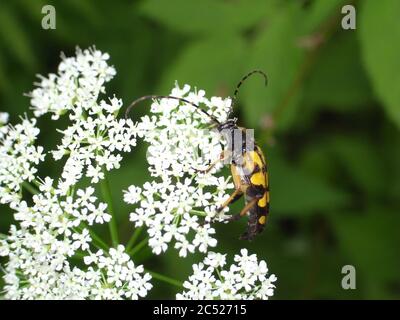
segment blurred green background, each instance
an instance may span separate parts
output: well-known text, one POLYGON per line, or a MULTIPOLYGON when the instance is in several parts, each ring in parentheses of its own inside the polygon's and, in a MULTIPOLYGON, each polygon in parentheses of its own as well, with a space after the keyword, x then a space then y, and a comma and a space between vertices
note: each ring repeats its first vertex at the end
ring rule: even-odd
MULTIPOLYGON (((83 48, 93 45, 109 54, 118 74, 107 88, 107 94, 120 96, 126 104, 143 94, 167 94, 176 80, 181 84, 187 83, 206 90, 208 95, 231 96, 238 79, 253 68, 265 70, 269 77, 269 85, 266 89, 259 77, 251 78, 243 87, 235 113, 241 125, 254 129, 259 143, 266 154, 269 163, 271 190, 271 214, 266 231, 250 244, 237 239, 245 227, 245 221, 217 226, 219 250, 232 255, 245 246, 267 261, 270 270, 278 276, 275 299, 367 299, 400 298, 400 214, 400 0, 361 0, 357 1, 325 0, 202 0, 84 1, 80 0, 48 1, 13 0, 0 2, 0 110, 10 112, 12 122, 18 120, 18 115, 29 112, 29 99, 22 94, 32 90, 35 74, 55 72, 61 50, 71 56, 77 45, 83 48), (350 3, 356 7, 357 30, 342 30, 342 5, 350 3), (357 272, 357 290, 341 289, 342 265, 354 265, 357 272), (50 3, 56 7, 56 30, 41 29, 42 6, 50 3)), ((132 183, 140 185, 149 178, 146 171, 145 146, 141 145, 139 149, 125 158, 122 168, 110 177, 117 209, 122 240, 130 239, 133 224, 127 223, 129 208, 121 204, 122 190, 132 183)), ((153 270, 181 280, 191 273, 191 265, 201 259, 201 255, 193 255, 184 260, 179 259, 174 249, 156 258, 144 250, 133 259, 153 270)), ((53 148, 59 138, 53 131, 62 125, 43 117, 39 123, 42 130, 40 143, 53 148)), ((149 298, 174 298, 175 289, 158 282, 149 298)), ((6 233, 11 222, 11 212, 2 206, 0 218, 0 231, 6 233)), ((57 175, 60 169, 49 163, 40 170, 44 175, 57 175)), ((149 112, 143 105, 135 116, 149 112)), ((240 203, 231 209, 235 213, 244 204, 240 203)))

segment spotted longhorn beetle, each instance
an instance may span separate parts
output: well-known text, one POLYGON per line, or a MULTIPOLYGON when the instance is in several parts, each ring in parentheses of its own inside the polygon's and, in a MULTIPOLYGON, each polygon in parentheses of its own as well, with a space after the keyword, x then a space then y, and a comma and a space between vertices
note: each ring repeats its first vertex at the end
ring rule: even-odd
MULTIPOLYGON (((191 102, 184 98, 171 96, 155 95, 147 95, 135 100, 126 110, 125 117, 128 117, 130 110, 138 103, 144 100, 151 99, 161 99, 165 98, 178 100, 193 106, 199 111, 208 116, 216 126, 217 129, 227 142, 227 146, 224 151, 217 160, 212 163, 206 170, 198 170, 204 173, 208 172, 219 162, 228 160, 230 164, 231 172, 235 188, 235 190, 230 196, 216 211, 221 212, 224 208, 238 200, 243 196, 245 197, 245 205, 239 214, 231 215, 226 221, 235 221, 246 215, 248 216, 248 224, 246 232, 241 235, 240 239, 247 240, 253 240, 255 236, 264 230, 270 206, 269 183, 267 167, 264 155, 260 147, 256 144, 252 135, 248 135, 245 128, 237 126, 237 119, 233 118, 229 119, 224 122, 220 121, 196 104, 191 102)), ((257 73, 263 76, 267 86, 267 76, 262 70, 254 70, 243 77, 237 85, 234 94, 232 106, 236 100, 239 89, 245 80, 252 75, 257 73)))

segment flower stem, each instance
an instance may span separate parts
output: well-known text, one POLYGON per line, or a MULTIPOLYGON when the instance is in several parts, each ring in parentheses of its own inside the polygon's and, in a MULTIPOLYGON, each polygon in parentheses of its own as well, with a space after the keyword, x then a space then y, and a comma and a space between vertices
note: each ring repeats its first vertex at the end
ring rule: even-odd
POLYGON ((208 215, 203 211, 193 209, 189 211, 191 212, 190 213, 200 216, 204 216, 204 217, 208 215))
POLYGON ((181 281, 177 280, 161 274, 145 269, 145 272, 148 272, 153 278, 164 282, 178 287, 182 289, 183 285, 181 281))
POLYGON ((89 231, 90 235, 94 242, 96 242, 99 247, 105 250, 108 250, 108 245, 95 233, 91 230, 89 228, 89 231))
POLYGON ((28 182, 26 181, 25 180, 22 184, 23 187, 32 194, 34 195, 39 193, 39 190, 37 189, 28 182))
POLYGON ((70 258, 75 259, 76 259, 80 260, 84 258, 86 255, 82 252, 75 252, 73 256, 70 258))
POLYGON ((130 251, 132 247, 135 243, 140 235, 143 229, 143 226, 136 228, 131 237, 127 243, 126 247, 126 251, 128 252, 130 251))
POLYGON ((108 224, 112 242, 113 246, 115 247, 117 246, 119 242, 118 237, 118 232, 116 218, 113 205, 108 179, 105 170, 104 173, 104 178, 101 182, 101 190, 103 198, 106 202, 108 206, 108 210, 110 213, 112 217, 109 223, 108 224))
POLYGON ((147 245, 148 239, 148 237, 147 237, 140 242, 134 247, 127 253, 131 256, 137 253, 138 252, 147 245))

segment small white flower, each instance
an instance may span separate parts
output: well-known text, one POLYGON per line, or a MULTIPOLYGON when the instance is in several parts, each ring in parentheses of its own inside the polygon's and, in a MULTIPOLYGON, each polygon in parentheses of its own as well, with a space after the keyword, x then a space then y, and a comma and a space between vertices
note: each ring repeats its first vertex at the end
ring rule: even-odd
POLYGON ((88 244, 91 240, 91 238, 87 229, 84 229, 81 234, 77 233, 74 233, 72 236, 73 242, 73 246, 75 249, 76 250, 80 248, 84 251, 88 249, 89 248, 89 244, 88 244))
POLYGON ((8 123, 9 118, 9 114, 5 112, 0 112, 0 126, 8 123))
POLYGON ((81 204, 83 206, 88 206, 88 205, 93 203, 96 199, 95 195, 94 197, 93 195, 95 190, 93 187, 89 187, 84 190, 81 189, 77 190, 77 197, 78 195, 77 203, 81 204))
POLYGON ((103 256, 103 250, 99 250, 95 253, 90 252, 89 255, 84 257, 84 263, 87 265, 93 264, 97 264, 100 256, 103 256))
POLYGON ((141 199, 141 192, 142 192, 141 188, 131 185, 126 192, 125 190, 124 193, 124 201, 129 204, 134 204, 140 201, 141 199))
POLYGON ((104 179, 104 174, 100 166, 95 166, 89 165, 88 169, 87 170, 87 177, 91 177, 92 178, 91 181, 93 183, 97 183, 101 180, 104 179))
POLYGON ((194 238, 193 243, 194 245, 199 247, 199 251, 202 252, 207 252, 208 247, 215 247, 217 244, 217 240, 211 236, 215 233, 215 229, 209 226, 210 225, 205 225, 203 226, 198 228, 198 231, 194 238))
POLYGON ((175 248, 179 250, 179 256, 182 257, 186 257, 188 252, 193 253, 196 247, 184 238, 180 241, 177 241, 175 244, 175 248))
POLYGON ((105 103, 107 102, 102 101, 101 106, 103 107, 101 108, 105 110, 109 113, 113 113, 119 110, 122 106, 122 100, 115 97, 112 98, 108 100, 110 100, 110 104, 105 103))
POLYGON ((46 177, 39 187, 39 190, 45 193, 50 193, 54 191, 53 186, 54 180, 49 177, 46 177))
POLYGON ((217 253, 213 252, 209 252, 209 253, 204 260, 204 264, 212 267, 213 268, 223 267, 226 263, 226 255, 224 254, 217 253))
POLYGON ((111 215, 107 213, 106 214, 107 204, 105 203, 100 203, 98 207, 90 203, 87 207, 89 211, 87 218, 89 225, 91 225, 95 222, 96 223, 102 224, 105 222, 109 222, 111 219, 111 215))

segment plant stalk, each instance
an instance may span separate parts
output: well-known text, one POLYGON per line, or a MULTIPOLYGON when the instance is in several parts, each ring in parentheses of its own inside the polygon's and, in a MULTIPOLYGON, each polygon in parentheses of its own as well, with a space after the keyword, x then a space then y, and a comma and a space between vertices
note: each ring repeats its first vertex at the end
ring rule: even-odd
POLYGON ((127 243, 126 248, 126 250, 128 253, 136 242, 138 238, 142 232, 143 230, 143 226, 136 228, 131 237, 127 243))
POLYGON ((134 247, 129 251, 128 252, 129 255, 132 256, 138 252, 146 246, 148 242, 148 237, 147 237, 140 242, 134 247))
POLYGON ((117 223, 112 200, 109 184, 109 182, 105 171, 103 171, 104 173, 104 178, 101 182, 101 190, 104 201, 106 202, 108 206, 108 210, 112 217, 108 224, 111 238, 112 244, 115 248, 118 245, 119 241, 117 223))
POLYGON ((161 274, 145 269, 145 272, 148 272, 153 278, 161 281, 178 287, 182 289, 183 285, 181 281, 177 280, 161 274))

